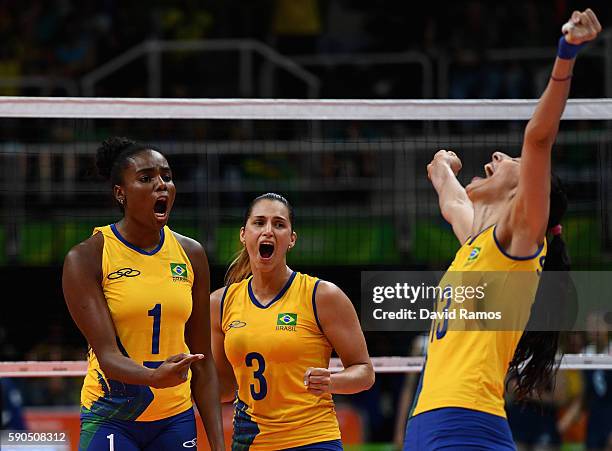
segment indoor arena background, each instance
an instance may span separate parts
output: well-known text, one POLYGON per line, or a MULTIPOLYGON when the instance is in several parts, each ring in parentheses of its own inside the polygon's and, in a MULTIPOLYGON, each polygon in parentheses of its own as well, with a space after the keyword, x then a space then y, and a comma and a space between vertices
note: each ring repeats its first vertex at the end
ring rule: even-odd
MULTIPOLYGON (((68 249, 90 235, 93 227, 116 221, 120 214, 112 202, 110 187, 95 175, 94 155, 100 141, 111 135, 125 136, 157 146, 169 159, 178 191, 169 227, 201 241, 211 263, 211 289, 221 288, 225 269, 239 248, 238 233, 246 206, 258 194, 278 191, 294 205, 298 243, 287 259, 291 268, 337 283, 360 310, 360 272, 367 270, 443 270, 458 247, 450 226, 441 218, 436 196, 426 175, 426 165, 438 149, 452 149, 463 159, 462 182, 481 174, 493 151, 500 150, 516 157, 520 151, 524 120, 452 121, 138 119, 0 119, 0 279, 5 292, 0 313, 0 361, 84 360, 87 345, 68 314, 61 290, 62 261, 68 249)), ((605 28, 612 23, 612 9, 606 2, 536 1, 498 2, 365 2, 300 0, 151 2, 144 10, 138 2, 61 1, 0 2, 0 96, 29 96, 192 98, 468 99, 536 99, 546 83, 561 26, 573 9, 594 8, 605 28)), ((576 120, 562 122, 553 157, 554 172, 564 181, 571 204, 563 226, 574 270, 612 270, 612 121, 576 120)), ((419 374, 379 374, 372 390, 353 396, 335 396, 348 445, 360 449, 391 449, 403 427, 402 413, 419 374)), ((3 379, 3 408, 15 399, 29 429, 53 430, 77 418, 81 377, 3 379)), ((570 98, 612 98, 612 37, 609 33, 579 56, 570 98)), ((422 355, 421 336, 409 333, 365 332, 371 356, 422 355)), ((598 318, 591 332, 570 334, 564 341, 565 353, 611 354, 609 318, 598 318)), ((585 371, 563 371, 563 391, 541 406, 561 417, 565 410, 588 397, 585 371)), ((588 405, 583 402, 583 414, 563 432, 564 449, 583 449, 588 405)))

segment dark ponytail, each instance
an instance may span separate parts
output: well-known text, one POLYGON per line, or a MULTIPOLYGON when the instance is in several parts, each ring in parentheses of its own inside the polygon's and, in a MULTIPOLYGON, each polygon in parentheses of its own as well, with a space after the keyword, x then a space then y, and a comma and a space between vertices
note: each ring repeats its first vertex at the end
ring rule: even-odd
MULTIPOLYGON (((554 385, 554 380, 558 365, 556 361, 560 338, 560 331, 539 331, 525 330, 518 344, 513 358, 510 363, 507 382, 515 381, 515 394, 520 401, 534 394, 540 395, 554 385)), ((570 261, 565 244, 561 236, 560 222, 567 209, 567 198, 561 182, 557 175, 551 174, 550 209, 547 229, 553 235, 548 245, 543 271, 570 271, 570 261)), ((536 297, 535 308, 538 302, 536 297)), ((532 310, 532 320, 534 315, 532 310)))
MULTIPOLYGON (((227 286, 245 279, 251 274, 250 259, 246 247, 243 247, 228 268, 225 277, 225 285, 227 286)), ((294 212, 293 208, 286 198, 276 193, 267 193, 257 197, 251 202, 246 211, 243 220, 243 227, 245 227, 255 205, 262 200, 271 200, 281 202, 288 210, 290 224, 293 231, 294 217, 294 212)))
MULTIPOLYGON (((102 142, 96 153, 96 165, 99 175, 106 180, 110 181, 112 187, 122 184, 122 176, 123 170, 127 167, 129 159, 135 155, 145 150, 158 150, 153 147, 134 141, 124 137, 110 137, 102 142)), ((124 205, 117 203, 122 212, 124 211, 124 205)))

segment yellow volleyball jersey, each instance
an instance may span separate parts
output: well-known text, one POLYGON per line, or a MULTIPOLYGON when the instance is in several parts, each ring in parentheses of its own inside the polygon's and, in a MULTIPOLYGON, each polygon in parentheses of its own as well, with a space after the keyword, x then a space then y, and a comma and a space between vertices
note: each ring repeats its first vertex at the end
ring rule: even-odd
MULTIPOLYGON (((117 334, 117 342, 122 353, 138 363, 150 368, 156 368, 168 357, 175 354, 189 352, 185 339, 185 325, 192 312, 192 288, 194 276, 190 260, 182 247, 168 227, 161 229, 159 246, 148 253, 127 242, 113 225, 94 229, 94 234, 100 232, 105 236, 102 257, 102 287, 117 334)), ((88 368, 81 394, 81 403, 84 408, 101 416, 126 420, 151 421, 162 419, 182 412, 191 407, 190 373, 187 381, 175 387, 160 389, 144 386, 127 384, 105 377, 94 352, 90 350, 88 358, 88 368)))
MULTIPOLYGON (((464 244, 458 251, 453 262, 440 282, 439 287, 454 286, 458 281, 478 277, 477 285, 488 287, 485 298, 481 302, 485 303, 478 309, 488 312, 499 302, 509 302, 518 308, 507 308, 504 313, 508 318, 504 318, 506 327, 511 323, 516 326, 502 330, 479 330, 474 321, 467 327, 468 320, 448 319, 446 323, 441 319, 434 320, 429 337, 425 363, 413 405, 412 416, 434 409, 446 407, 455 407, 471 409, 505 417, 504 398, 505 377, 510 363, 529 316, 530 309, 535 297, 546 251, 546 240, 533 256, 517 258, 508 255, 495 239, 495 227, 491 226, 464 244), (515 272, 513 276, 508 276, 508 272, 515 272)), ((447 301, 441 301, 436 303, 438 311, 446 305, 448 309, 447 301)))
POLYGON ((314 299, 318 280, 310 276, 294 272, 283 289, 266 307, 260 304, 252 291, 250 278, 231 285, 225 291, 221 304, 221 326, 225 335, 224 346, 227 357, 232 366, 238 385, 237 399, 234 406, 234 445, 253 450, 274 450, 339 439, 340 433, 331 394, 315 395, 308 392, 303 382, 304 374, 308 367, 328 368, 332 347, 319 326, 314 299))

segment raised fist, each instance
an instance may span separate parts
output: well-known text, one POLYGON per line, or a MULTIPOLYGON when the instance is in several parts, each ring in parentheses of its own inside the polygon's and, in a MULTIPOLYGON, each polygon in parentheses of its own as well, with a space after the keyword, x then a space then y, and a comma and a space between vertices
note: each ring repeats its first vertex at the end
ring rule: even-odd
POLYGON ((431 178, 431 172, 436 165, 443 164, 448 165, 456 176, 462 168, 462 163, 458 156, 452 151, 443 150, 439 150, 435 155, 431 163, 427 165, 428 177, 431 178))
POLYGON ((562 32, 564 35, 567 42, 574 45, 578 45, 595 39, 602 29, 602 28, 595 14, 591 9, 587 8, 584 12, 574 11, 571 16, 570 20, 562 26, 562 32))

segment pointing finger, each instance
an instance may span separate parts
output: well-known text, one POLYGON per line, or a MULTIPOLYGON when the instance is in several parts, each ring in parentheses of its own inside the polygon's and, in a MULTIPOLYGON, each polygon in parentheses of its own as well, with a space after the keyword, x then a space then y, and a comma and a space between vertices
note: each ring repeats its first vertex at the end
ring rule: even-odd
POLYGON ((181 353, 168 357, 167 361, 168 360, 170 362, 175 363, 179 362, 186 358, 188 355, 189 354, 181 353))
POLYGON ((200 360, 204 358, 204 354, 195 354, 193 355, 189 355, 182 360, 176 363, 178 368, 183 368, 190 365, 195 362, 200 360))

